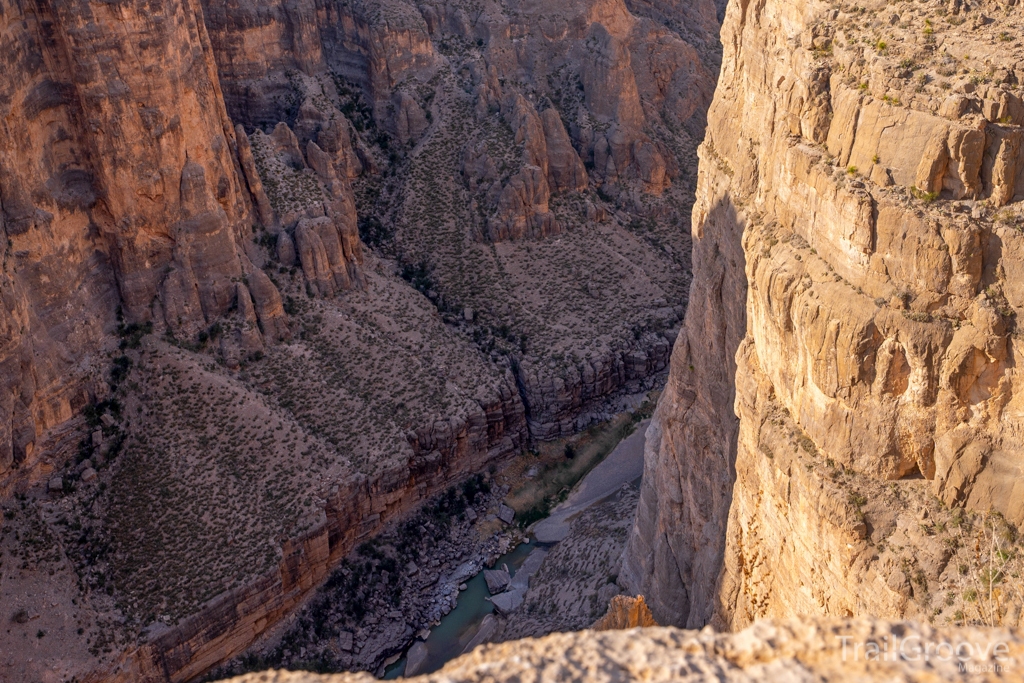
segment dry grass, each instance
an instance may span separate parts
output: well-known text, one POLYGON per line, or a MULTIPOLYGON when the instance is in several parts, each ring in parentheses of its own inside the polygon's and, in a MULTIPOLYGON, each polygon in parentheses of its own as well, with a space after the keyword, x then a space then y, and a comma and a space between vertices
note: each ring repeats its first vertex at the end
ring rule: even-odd
POLYGON ((947 537, 950 543, 956 543, 957 551, 951 561, 957 566, 958 587, 947 591, 944 603, 938 607, 947 621, 960 625, 966 624, 992 626, 1002 626, 1015 623, 1024 607, 1024 548, 1015 529, 998 514, 969 515, 955 509, 951 514, 951 522, 955 525, 947 537))

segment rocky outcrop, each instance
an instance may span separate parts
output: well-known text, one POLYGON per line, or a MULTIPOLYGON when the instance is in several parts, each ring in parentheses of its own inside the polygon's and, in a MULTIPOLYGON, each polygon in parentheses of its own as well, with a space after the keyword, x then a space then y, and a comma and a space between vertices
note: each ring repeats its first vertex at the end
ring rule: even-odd
MULTIPOLYGON (((761 622, 738 634, 656 628, 598 632, 588 631, 554 634, 540 638, 483 646, 446 664, 439 672, 409 679, 418 683, 456 681, 463 683, 530 680, 544 682, 583 680, 601 683, 615 681, 767 681, 790 680, 847 681, 869 680, 920 681, 998 680, 1015 676, 1024 658, 1024 643, 1019 633, 1002 629, 968 628, 931 629, 907 623, 867 620, 831 621, 809 619, 777 623, 761 622), (944 657, 926 653, 934 653, 941 643, 944 657), (958 656, 944 654, 959 646, 958 656), (897 650, 907 656, 893 656, 897 650)), ((299 672, 267 671, 230 679, 231 683, 368 683, 376 679, 366 674, 319 675, 299 672)))
POLYGON ((540 116, 543 125, 549 186, 557 192, 564 191, 580 191, 586 189, 588 182, 586 170, 571 142, 558 112, 553 108, 547 108, 540 116))
MULTIPOLYGON (((1012 75, 1014 52, 993 48, 983 55, 1002 76, 983 88, 944 80, 954 74, 932 40, 936 5, 884 16, 892 28, 884 40, 869 40, 853 16, 825 5, 784 0, 755 8, 731 4, 723 28, 723 69, 700 156, 697 202, 693 211, 694 279, 686 324, 674 351, 669 381, 648 436, 643 494, 623 574, 630 587, 647 595, 659 623, 741 627, 762 616, 871 614, 955 620, 956 590, 948 605, 935 596, 973 572, 998 571, 966 549, 982 542, 1012 543, 1013 532, 999 542, 986 535, 992 518, 1021 529, 1024 512, 1014 483, 1024 464, 1016 417, 1020 380, 1012 364, 1020 342, 1012 331, 1020 307, 1013 276, 1021 201, 1018 102, 1012 75), (946 520, 968 518, 967 527, 950 530, 946 520), (770 48, 784 38, 792 48, 770 48)), ((967 9, 941 27, 944 47, 966 53, 981 25, 994 36, 1019 27, 1019 13, 989 24, 967 9)), ((1019 620, 1019 595, 994 611, 1005 624, 1019 620)))
POLYGON ((616 595, 611 600, 606 613, 592 625, 592 630, 601 631, 657 626, 643 596, 632 597, 628 596, 616 595))
POLYGON ((722 543, 708 541, 724 537, 733 481, 732 463, 737 421, 730 409, 734 399, 735 351, 745 331, 744 305, 746 285, 740 265, 744 262, 735 209, 724 197, 711 210, 694 242, 693 260, 694 278, 685 322, 672 352, 668 380, 646 438, 644 478, 634 531, 627 547, 621 577, 629 588, 646 596, 655 618, 661 623, 704 625, 713 610, 714 585, 721 567, 722 543))
MULTIPOLYGON (((522 168, 500 189, 492 217, 488 221, 486 236, 491 241, 546 237, 557 233, 560 229, 556 219, 549 209, 549 202, 552 192, 577 191, 586 190, 589 181, 586 170, 571 142, 557 111, 551 107, 539 116, 532 104, 520 94, 516 93, 507 107, 507 118, 517 144, 522 145, 522 168)), ((494 162, 478 147, 468 146, 463 171, 471 188, 478 186, 480 181, 494 178, 494 162)), ((493 196, 499 186, 496 182, 487 192, 493 196)))
POLYGON ((558 232, 558 224, 549 208, 550 192, 544 170, 538 166, 526 165, 502 189, 497 202, 495 216, 488 221, 487 236, 491 241, 502 241, 511 239, 540 238, 549 236, 558 232))
POLYGON ((258 130, 251 136, 255 168, 272 189, 268 201, 278 219, 268 227, 271 235, 276 234, 275 256, 285 265, 300 264, 312 293, 329 298, 336 294, 362 285, 361 266, 363 262, 362 246, 359 239, 356 210, 350 178, 362 168, 355 154, 344 117, 335 109, 330 109, 324 117, 310 104, 304 108, 297 127, 305 139, 305 145, 286 123, 280 121, 269 136, 258 130), (326 151, 313 141, 313 137, 323 140, 332 153, 326 151))

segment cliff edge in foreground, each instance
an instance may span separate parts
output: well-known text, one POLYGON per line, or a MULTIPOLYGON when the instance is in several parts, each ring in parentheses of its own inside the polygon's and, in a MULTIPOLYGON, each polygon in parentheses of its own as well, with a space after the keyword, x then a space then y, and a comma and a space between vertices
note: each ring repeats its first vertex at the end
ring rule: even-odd
MULTIPOLYGON (((732 634, 665 628, 648 628, 619 631, 565 633, 481 647, 449 663, 437 673, 406 679, 413 683, 446 683, 547 681, 601 683, 638 681, 683 683, 695 681, 843 681, 862 680, 913 681, 996 680, 1002 676, 1011 678, 1024 672, 1024 640, 1018 632, 999 629, 933 629, 910 624, 861 619, 849 621, 808 620, 778 623, 760 622, 741 632, 732 634)), ((366 683, 377 680, 365 673, 323 676, 304 672, 269 671, 232 678, 229 683, 366 683)))

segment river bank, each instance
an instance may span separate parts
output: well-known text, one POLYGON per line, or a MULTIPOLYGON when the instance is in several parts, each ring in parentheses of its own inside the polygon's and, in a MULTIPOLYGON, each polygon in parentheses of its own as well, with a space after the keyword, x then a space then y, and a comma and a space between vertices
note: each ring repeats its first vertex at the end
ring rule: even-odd
POLYGON ((621 488, 623 484, 639 480, 643 473, 643 455, 646 430, 650 423, 650 418, 639 423, 635 431, 617 444, 613 451, 590 471, 570 493, 565 500, 553 509, 550 515, 532 525, 530 531, 539 543, 555 543, 562 540, 568 535, 572 519, 590 506, 611 495, 621 488))
POLYGON ((549 516, 529 526, 533 542, 525 543, 494 563, 495 569, 508 568, 512 578, 507 590, 489 598, 484 571, 474 577, 459 598, 457 607, 423 641, 413 644, 407 654, 387 668, 385 679, 433 672, 451 658, 482 644, 588 627, 605 612, 611 599, 623 591, 617 584, 619 564, 639 497, 639 485, 643 470, 644 434, 650 420, 638 422, 630 420, 610 423, 605 430, 622 433, 621 424, 633 424, 637 428, 594 465, 549 516))
MULTIPOLYGON (((302 669, 323 672, 358 670, 394 675, 410 647, 415 646, 422 673, 461 653, 472 642, 483 642, 501 633, 503 624, 492 616, 484 633, 479 625, 494 611, 480 572, 485 567, 508 563, 514 573, 530 556, 535 544, 519 546, 527 538, 521 529, 565 500, 581 478, 587 482, 595 470, 599 480, 606 481, 609 467, 599 467, 625 436, 627 441, 654 402, 653 396, 638 396, 632 403, 633 410, 567 439, 540 444, 536 450, 517 456, 499 471, 476 476, 427 503, 418 513, 359 546, 333 573, 305 606, 239 657, 216 670, 208 680, 266 668, 302 669)), ((526 573, 518 577, 518 604, 527 592, 526 573)), ((601 491, 607 483, 583 485, 584 491, 601 491)), ((534 556, 531 572, 541 569, 542 556, 534 556)), ((568 503, 579 511, 582 499, 574 495, 568 503)))

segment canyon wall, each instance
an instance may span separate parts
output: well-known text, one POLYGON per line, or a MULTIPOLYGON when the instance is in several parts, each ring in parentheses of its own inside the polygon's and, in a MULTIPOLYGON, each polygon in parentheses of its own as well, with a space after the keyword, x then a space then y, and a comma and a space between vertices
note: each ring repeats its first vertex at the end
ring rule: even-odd
POLYGON ((862 7, 784 0, 761 3, 730 2, 723 27, 723 65, 700 156, 697 202, 693 211, 694 281, 685 325, 673 352, 669 382, 649 432, 642 499, 622 575, 629 586, 647 596, 658 623, 741 627, 760 617, 799 614, 903 616, 950 621, 973 619, 1013 624, 1020 620, 1020 578, 1007 579, 997 606, 961 605, 959 596, 973 574, 998 571, 978 548, 1011 552, 1024 522, 1018 315, 1021 309, 1017 254, 1023 245, 1024 162, 1018 41, 1022 12, 988 3, 906 6, 871 3, 862 7))
POLYGON ((50 637, 51 659, 26 653, 0 663, 0 674, 30 678, 51 664, 91 680, 186 680, 239 652, 292 609, 356 543, 471 473, 497 465, 535 439, 565 437, 622 409, 612 398, 649 391, 661 382, 685 305, 690 239, 678 226, 690 212, 695 152, 718 65, 716 5, 580 0, 551 7, 520 3, 300 2, 255 7, 228 1, 31 4, 0 1, 6 73, 0 80, 0 501, 21 517, 0 527, 16 539, 35 514, 60 547, 60 566, 32 561, 0 574, 0 593, 22 597, 41 576, 59 596, 39 619, 69 629, 63 651, 50 637), (68 603, 80 625, 64 624, 68 603))
MULTIPOLYGON (((14 469, 19 480, 37 473, 40 453, 67 447, 69 421, 88 403, 105 394, 99 353, 111 347, 118 309, 128 323, 147 323, 188 335, 208 326, 235 303, 235 281, 252 269, 240 242, 250 223, 250 202, 236 168, 234 132, 225 110, 201 9, 186 2, 115 6, 76 2, 52 6, 5 3, 2 39, 7 68, 2 85, 2 151, 0 155, 0 232, 4 249, 0 330, 0 490, 9 490, 14 469), (121 28, 116 34, 99 27, 115 24, 121 28)), ((272 299, 276 293, 263 289, 256 295, 272 299)))
MULTIPOLYGON (((350 176, 361 191, 360 220, 388 227, 384 246, 410 265, 428 270, 439 305, 471 320, 500 345, 509 340, 494 329, 514 329, 516 341, 534 338, 537 346, 501 349, 524 360, 514 367, 526 403, 532 436, 544 439, 567 435, 608 414, 605 398, 650 389, 663 373, 683 303, 667 282, 652 282, 640 293, 589 285, 578 292, 577 278, 594 279, 589 264, 578 274, 549 269, 550 256, 524 258, 523 241, 566 235, 559 255, 572 263, 581 229, 607 223, 617 234, 598 239, 604 251, 590 256, 604 265, 620 256, 623 231, 642 220, 662 228, 688 214, 692 174, 679 166, 691 160, 718 65, 715 5, 703 2, 687 7, 603 0, 565 3, 556 8, 495 1, 476 9, 443 3, 298 3, 256 9, 230 2, 206 2, 205 11, 229 113, 248 128, 290 124, 304 145, 303 117, 340 92, 364 168, 395 164, 398 181, 377 187, 370 174, 350 176), (392 141, 375 153, 374 146, 386 133, 392 141), (491 253, 489 242, 511 245, 491 253), (408 159, 396 161, 396 153, 408 149, 408 159), (599 185, 605 201, 592 201, 599 185)), ((684 234, 672 228, 656 235, 655 247, 685 262, 688 250, 684 234)), ((647 273, 671 271, 642 264, 647 273)))
MULTIPOLYGON (((102 351, 111 350, 120 310, 126 325, 154 322, 156 331, 193 339, 238 305, 236 283, 267 262, 249 240, 249 227, 260 224, 276 236, 283 226, 295 248, 297 214, 275 213, 254 163, 248 133, 284 122, 297 132, 299 167, 315 167, 317 154, 305 159, 309 142, 333 157, 337 178, 323 174, 330 204, 345 203, 343 243, 357 230, 354 196, 346 184, 396 161, 373 147, 377 126, 405 146, 427 136, 433 109, 443 119, 459 120, 453 101, 432 105, 441 65, 454 63, 434 43, 456 40, 474 52, 458 60, 479 124, 497 112, 525 149, 503 177, 488 176, 478 192, 470 172, 449 169, 470 188, 457 188, 455 215, 492 212, 472 234, 546 236, 591 221, 610 223, 621 236, 640 219, 659 226, 686 214, 689 193, 678 164, 692 153, 692 134, 700 129, 717 64, 715 7, 635 6, 636 16, 621 2, 574 2, 540 24, 533 20, 539 9, 493 4, 471 21, 466 11, 445 5, 297 3, 254 8, 229 2, 159 4, 143 12, 132 4, 118 9, 81 2, 58 6, 9 4, 3 36, 9 67, 3 86, 2 231, 4 246, 0 413, 0 479, 5 490, 50 468, 39 454, 65 451, 81 426, 71 418, 87 404, 104 398, 102 351), (324 103, 340 94, 368 103, 370 117, 352 122, 324 103), (547 204, 600 185, 607 201, 575 201, 565 210, 547 204), (533 164, 541 164, 543 178, 530 176, 533 164)), ((675 284, 666 279, 614 302, 625 315, 610 317, 591 360, 536 364, 519 382, 529 396, 534 434, 542 439, 576 430, 577 418, 614 392, 643 390, 662 370, 682 307, 663 304, 675 284)), ((513 290, 491 291, 479 281, 509 264, 485 263, 466 288, 450 281, 467 263, 441 257, 432 266, 446 299, 471 307, 487 328, 530 328, 532 317, 507 305, 522 294, 513 290)), ((399 186, 397 194, 360 208, 360 217, 399 225, 398 249, 413 259, 428 251, 419 214, 428 197, 396 210, 410 191, 399 186)), ((261 327, 286 336, 275 286, 248 286, 261 327)), ((589 313, 582 327, 551 352, 563 356, 595 337, 589 313)), ((617 291, 592 281, 575 305, 595 305, 617 291)), ((687 246, 657 234, 654 247, 685 263, 687 246)), ((482 160, 485 176, 506 162, 492 154, 482 160)), ((528 331, 533 338, 560 322, 558 315, 528 331)), ((432 150, 424 150, 423 163, 438 165, 432 150)), ((575 286, 575 273, 569 273, 558 289, 575 286)), ((605 248, 613 254, 623 246, 612 241, 605 248)), ((540 353, 553 344, 538 339, 540 353)))
POLYGON ((409 435, 411 453, 407 460, 396 462, 387 473, 372 478, 357 472, 332 487, 326 495, 318 523, 309 530, 282 541, 279 561, 273 571, 216 596, 198 612, 173 627, 152 631, 140 647, 127 651, 115 666, 94 674, 107 681, 191 681, 225 660, 244 651, 256 638, 287 615, 359 544, 438 493, 520 451, 527 435, 523 408, 510 375, 465 412, 409 435))

